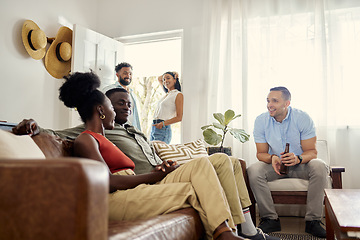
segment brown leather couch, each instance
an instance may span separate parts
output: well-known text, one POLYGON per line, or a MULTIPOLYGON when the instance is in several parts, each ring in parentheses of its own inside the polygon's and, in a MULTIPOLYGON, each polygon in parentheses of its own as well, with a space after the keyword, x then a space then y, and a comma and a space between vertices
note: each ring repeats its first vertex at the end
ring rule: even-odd
POLYGON ((198 214, 193 208, 187 208, 163 215, 144 220, 108 222, 108 192, 109 186, 107 168, 102 164, 92 160, 68 157, 72 155, 72 141, 64 140, 42 133, 32 138, 44 153, 46 159, 33 160, 25 159, 16 160, 12 159, 0 159, 0 240, 40 240, 44 239, 48 240, 87 239, 100 240, 109 239, 113 240, 124 239, 200 239, 204 236, 204 229, 198 214))

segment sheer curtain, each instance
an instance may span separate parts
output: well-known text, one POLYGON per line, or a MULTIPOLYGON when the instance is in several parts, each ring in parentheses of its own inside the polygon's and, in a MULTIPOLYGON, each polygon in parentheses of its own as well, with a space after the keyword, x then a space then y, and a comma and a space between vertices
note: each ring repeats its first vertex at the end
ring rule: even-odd
MULTIPOLYGON (((254 121, 256 116, 266 111, 266 97, 271 87, 278 86, 286 86, 292 94, 292 106, 307 111, 316 123, 318 139, 328 139, 331 151, 332 163, 350 168, 355 164, 360 167, 355 158, 360 152, 354 143, 360 139, 359 87, 360 65, 360 1, 339 0, 210 0, 204 2, 207 15, 204 26, 206 53, 204 60, 204 74, 207 82, 203 97, 207 100, 207 108, 202 109, 205 116, 210 116, 214 112, 223 112, 230 108, 244 116, 232 126, 246 129, 252 135, 254 121)), ((228 136, 225 144, 233 147, 233 155, 244 158, 250 164, 256 161, 254 138, 247 143, 242 144, 228 136)), ((354 187, 351 177, 347 177, 348 185, 354 187)))

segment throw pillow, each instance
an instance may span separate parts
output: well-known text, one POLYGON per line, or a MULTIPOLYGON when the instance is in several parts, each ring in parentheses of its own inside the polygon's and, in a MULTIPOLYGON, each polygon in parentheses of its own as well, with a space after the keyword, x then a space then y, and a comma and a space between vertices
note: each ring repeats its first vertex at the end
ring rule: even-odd
POLYGON ((19 136, 3 130, 0 130, 0 159, 37 159, 46 159, 43 153, 30 136, 26 135, 19 136))
POLYGON ((153 145, 157 154, 161 159, 162 160, 171 160, 176 161, 180 164, 183 164, 195 158, 206 156, 208 156, 205 146, 204 140, 200 139, 198 140, 187 143, 181 144, 167 144, 163 142, 152 142, 153 145))

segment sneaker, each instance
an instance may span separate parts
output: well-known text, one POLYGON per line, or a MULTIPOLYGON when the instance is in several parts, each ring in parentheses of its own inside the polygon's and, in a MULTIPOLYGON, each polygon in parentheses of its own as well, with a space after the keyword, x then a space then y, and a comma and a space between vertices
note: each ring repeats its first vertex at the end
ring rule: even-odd
POLYGON ((306 221, 306 225, 305 232, 306 232, 313 235, 314 236, 321 238, 326 238, 326 230, 320 225, 325 225, 319 220, 314 220, 312 221, 306 221))
POLYGON ((247 239, 256 240, 280 240, 280 238, 272 236, 270 236, 262 231, 260 228, 256 228, 257 230, 257 234, 253 236, 251 236, 240 233, 238 235, 247 239))
POLYGON ((282 231, 281 230, 280 220, 279 219, 261 218, 260 221, 260 223, 258 227, 259 228, 265 233, 269 233, 278 231, 282 231))

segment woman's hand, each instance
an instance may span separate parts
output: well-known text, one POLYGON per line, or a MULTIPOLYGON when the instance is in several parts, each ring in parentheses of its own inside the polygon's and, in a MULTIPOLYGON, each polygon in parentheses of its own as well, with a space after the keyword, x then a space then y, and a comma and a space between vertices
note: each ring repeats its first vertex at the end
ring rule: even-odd
POLYGON ((163 125, 164 126, 163 122, 159 122, 161 123, 153 124, 153 126, 154 126, 158 129, 162 129, 163 125))
POLYGON ((163 75, 162 75, 158 77, 158 82, 159 80, 160 85, 163 85, 163 75))

